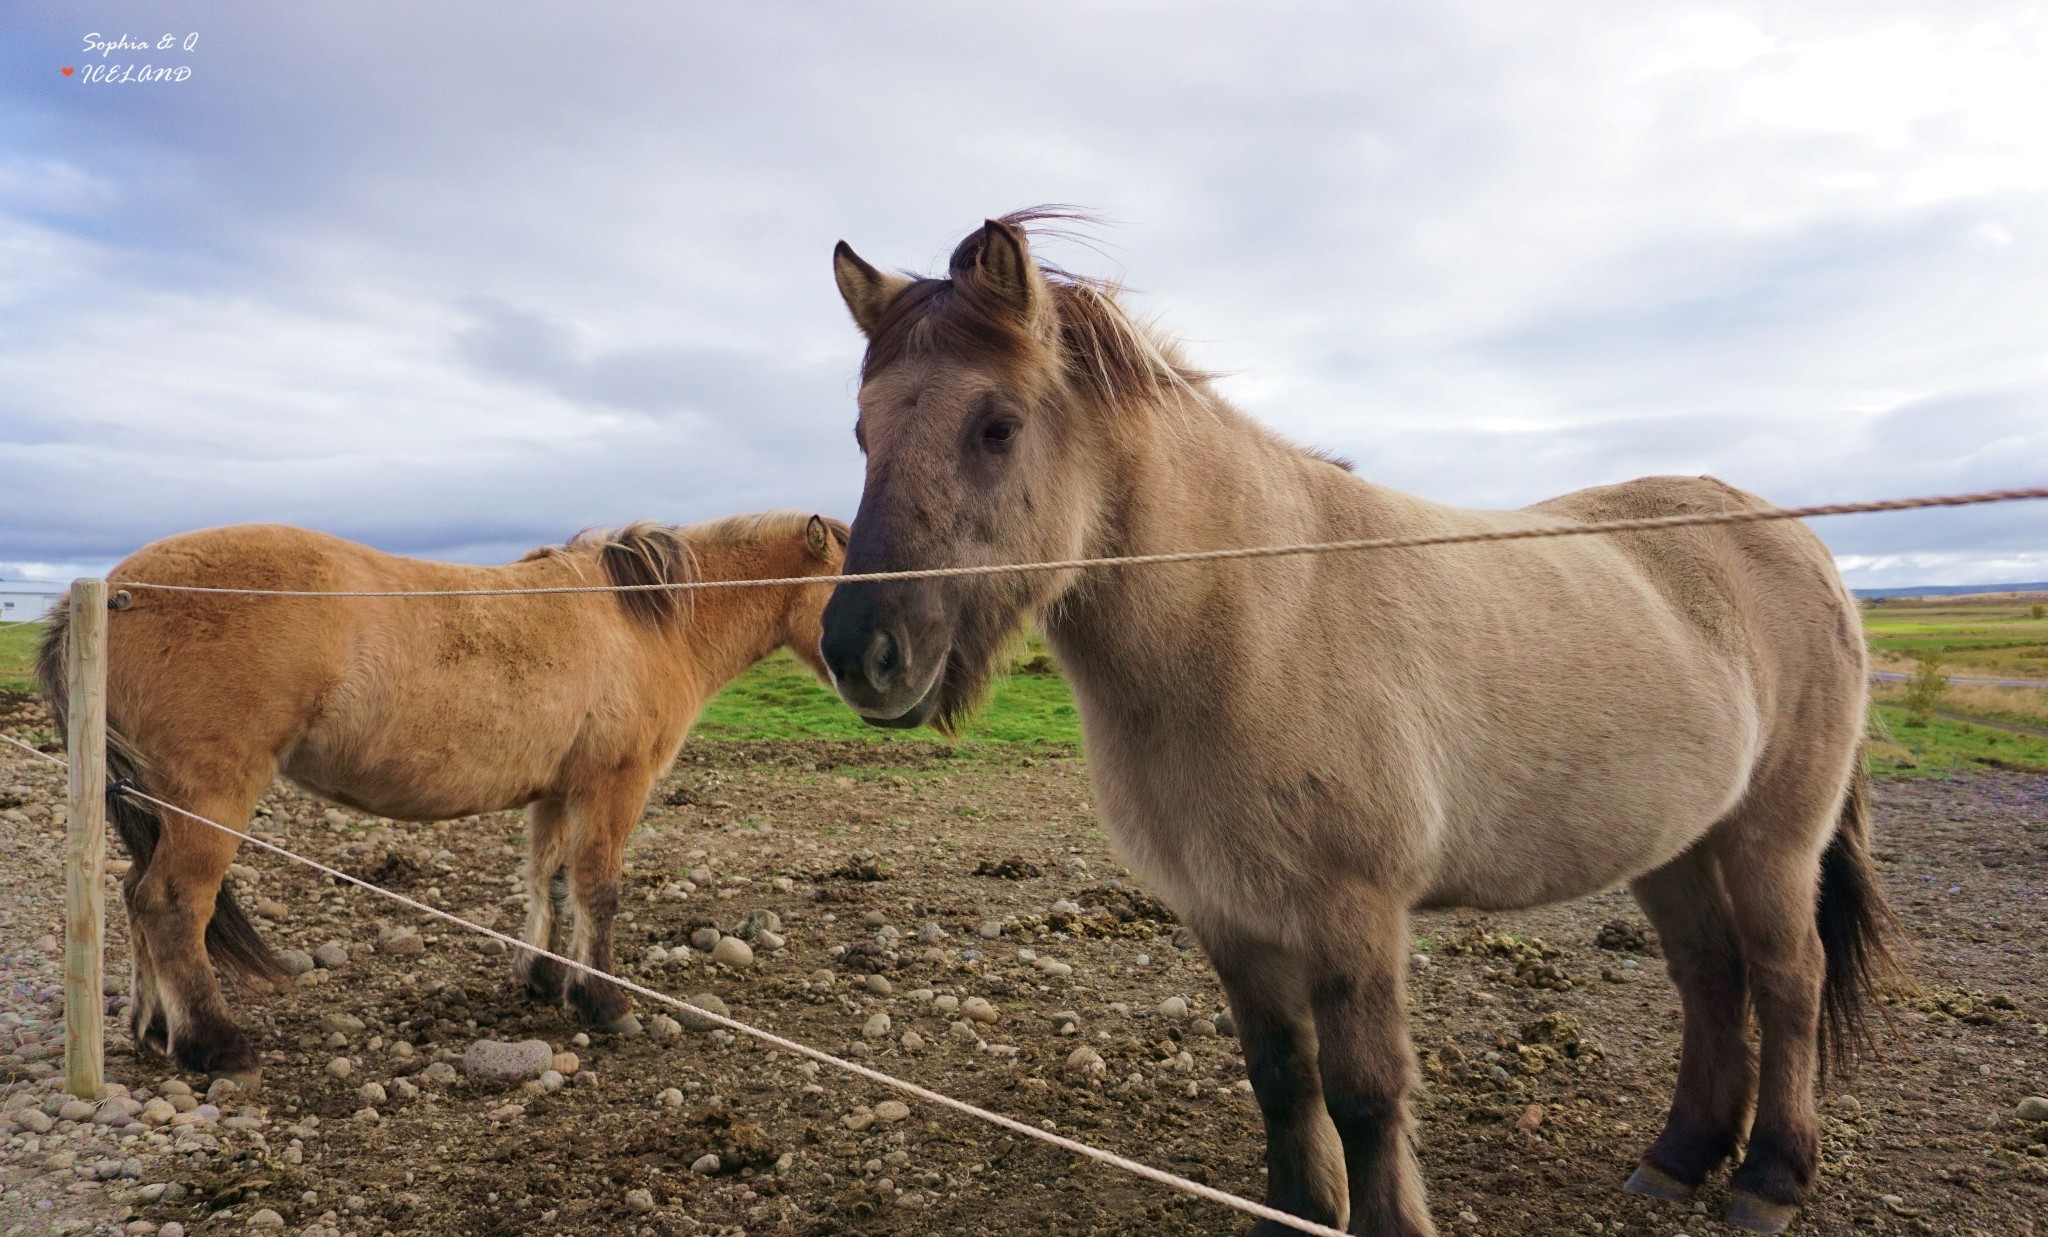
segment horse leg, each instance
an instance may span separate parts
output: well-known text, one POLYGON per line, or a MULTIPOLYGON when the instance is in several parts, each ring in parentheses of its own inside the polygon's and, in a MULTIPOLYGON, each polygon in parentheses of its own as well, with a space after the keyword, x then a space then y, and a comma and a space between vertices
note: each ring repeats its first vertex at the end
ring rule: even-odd
POLYGON ((1815 813, 1817 827, 1786 829, 1782 816, 1727 848, 1729 887, 1759 1024, 1761 1063, 1757 1107, 1745 1157, 1730 1181, 1734 1194, 1727 1222, 1759 1232, 1780 1233, 1811 1193, 1817 1168, 1818 1134, 1814 1103, 1825 957, 1814 912, 1821 848, 1837 817, 1834 803, 1815 813))
POLYGON ((1630 1191, 1669 1201, 1683 1200, 1737 1148, 1745 1132, 1755 1087, 1755 1066, 1745 1037, 1749 1001, 1742 954, 1732 922, 1732 912, 1719 861, 1710 845, 1700 845, 1632 883, 1631 891, 1656 930, 1684 1015, 1678 1078, 1667 1122, 1626 1185, 1630 1191))
MULTIPOLYGON (((569 850, 569 885, 574 914, 570 956, 596 971, 608 973, 612 970, 612 927, 619 903, 625 841, 643 808, 650 779, 621 779, 578 796, 572 806, 574 815, 569 850), (620 789, 620 783, 631 781, 630 789, 620 789)), ((638 1029, 627 994, 616 985, 587 971, 576 971, 567 982, 567 1001, 580 1020, 588 1025, 628 1033, 638 1029)))
POLYGON ((1409 939, 1406 910, 1381 891, 1361 890, 1334 900, 1324 911, 1338 928, 1310 942, 1308 994, 1317 1038, 1317 1061, 1326 1108, 1342 1141, 1349 1196, 1349 1231, 1381 1237, 1435 1237, 1410 1136, 1413 1123, 1406 1099, 1416 1068, 1405 1024, 1404 981, 1409 939))
MULTIPOLYGON (((567 895, 562 873, 567 855, 566 811, 562 800, 550 799, 533 802, 525 811, 527 829, 525 871, 528 910, 521 938, 529 944, 559 954, 559 916, 567 895)), ((514 958, 513 975, 533 1001, 548 1005, 561 1003, 565 985, 565 972, 561 963, 527 950, 519 950, 514 958)))
MULTIPOLYGON (((150 865, 129 896, 132 930, 144 944, 156 982, 168 1056, 181 1068, 198 1073, 253 1079, 260 1066, 247 1037, 231 1019, 205 942, 223 878, 239 844, 239 836, 170 815, 164 822, 150 865)), ((221 823, 245 819, 254 796, 235 802, 221 797, 192 799, 189 811, 221 823)))
POLYGON ((145 929, 136 907, 136 887, 145 873, 141 868, 132 866, 123 883, 123 900, 127 916, 132 970, 131 997, 129 1016, 131 1035, 138 1050, 168 1056, 168 1023, 145 929))
MULTIPOLYGON (((1309 1010, 1307 987, 1300 963, 1272 945, 1218 929, 1198 932, 1224 987, 1266 1131, 1267 1206, 1328 1225, 1341 1227, 1348 1214, 1342 1144, 1325 1105, 1318 1068, 1316 1029, 1309 1010)), ((1254 1237, 1280 1237, 1293 1230, 1262 1220, 1250 1230, 1254 1237)))

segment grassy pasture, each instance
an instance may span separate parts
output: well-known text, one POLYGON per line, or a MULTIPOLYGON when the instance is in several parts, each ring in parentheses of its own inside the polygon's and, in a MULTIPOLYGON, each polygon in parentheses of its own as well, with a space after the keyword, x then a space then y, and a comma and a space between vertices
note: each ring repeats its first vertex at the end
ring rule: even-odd
POLYGON ((1883 600, 1865 605, 1862 616, 1874 666, 1885 670, 1911 671, 1915 655, 1930 648, 1942 648, 1949 673, 1969 676, 2048 679, 2048 613, 2036 618, 2034 607, 2048 608, 2048 596, 2037 594, 1996 594, 1978 596, 1883 600))
POLYGON ((34 690, 34 661, 44 628, 42 622, 20 622, 16 623, 0 623, 0 688, 22 691, 34 690))

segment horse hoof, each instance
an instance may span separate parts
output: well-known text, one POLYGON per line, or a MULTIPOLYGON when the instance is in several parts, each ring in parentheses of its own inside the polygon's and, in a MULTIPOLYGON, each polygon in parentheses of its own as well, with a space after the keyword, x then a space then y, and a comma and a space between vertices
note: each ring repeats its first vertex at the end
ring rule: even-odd
POLYGON ((1652 1165, 1646 1163, 1639 1166, 1625 1184, 1625 1189, 1632 1193, 1668 1202, 1681 1202, 1690 1197, 1695 1187, 1688 1186, 1652 1165))
POLYGON ((260 1090, 262 1073, 260 1069, 217 1071, 209 1076, 209 1083, 225 1080, 234 1084, 238 1094, 248 1096, 260 1090))
POLYGON ((643 1033, 643 1027, 636 1015, 628 1013, 602 1028, 603 1033, 627 1037, 637 1036, 643 1033))
POLYGON ((1764 1234, 1777 1234, 1785 1231, 1798 1211, 1797 1205, 1773 1202, 1740 1190, 1733 1192, 1725 1223, 1746 1231, 1764 1234))

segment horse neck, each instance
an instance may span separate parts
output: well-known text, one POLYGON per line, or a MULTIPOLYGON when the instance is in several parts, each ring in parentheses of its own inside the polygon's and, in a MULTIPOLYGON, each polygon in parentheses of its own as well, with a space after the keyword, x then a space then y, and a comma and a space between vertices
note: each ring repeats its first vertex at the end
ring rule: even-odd
MULTIPOLYGON (((1104 434, 1102 499, 1090 556, 1132 555, 1248 546, 1316 539, 1337 486, 1350 488, 1354 500, 1364 488, 1285 442, 1215 395, 1207 395, 1207 407, 1117 414, 1115 434, 1104 434)), ((1074 672, 1116 678, 1164 671, 1186 654, 1182 641, 1169 634, 1195 623, 1208 630, 1244 608, 1228 603, 1234 578, 1198 566, 1101 570, 1084 575, 1051 609, 1042 626, 1064 665, 1074 672)))
MULTIPOLYGON (((702 676, 714 687, 729 681, 783 642, 790 599, 789 586, 697 590, 687 595, 683 620, 675 624, 671 645, 677 654, 694 662, 702 676)), ((744 543, 693 548, 698 581, 783 578, 800 574, 793 563, 764 546, 744 543)))

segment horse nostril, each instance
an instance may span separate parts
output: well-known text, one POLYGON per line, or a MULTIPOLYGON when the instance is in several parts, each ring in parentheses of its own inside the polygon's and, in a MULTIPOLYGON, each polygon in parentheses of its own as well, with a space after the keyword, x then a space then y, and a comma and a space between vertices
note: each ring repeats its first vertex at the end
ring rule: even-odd
POLYGON ((900 663, 898 645, 893 636, 886 630, 877 630, 871 639, 866 660, 866 671, 870 684, 878 688, 885 687, 900 663))

